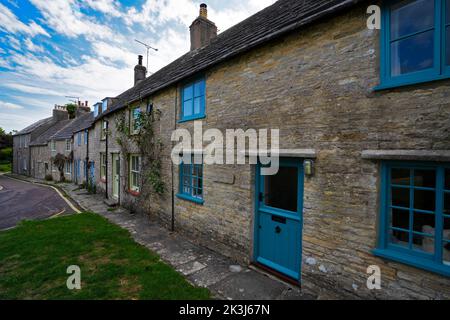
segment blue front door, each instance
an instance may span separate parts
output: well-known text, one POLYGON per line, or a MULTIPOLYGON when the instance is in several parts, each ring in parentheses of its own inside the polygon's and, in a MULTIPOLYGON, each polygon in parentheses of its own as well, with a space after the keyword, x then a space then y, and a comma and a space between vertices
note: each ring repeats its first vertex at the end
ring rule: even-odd
POLYGON ((265 176, 261 175, 261 165, 257 167, 256 191, 255 248, 255 259, 259 263, 300 282, 302 249, 303 187, 303 161, 295 159, 281 159, 279 172, 275 175, 271 176, 265 176))

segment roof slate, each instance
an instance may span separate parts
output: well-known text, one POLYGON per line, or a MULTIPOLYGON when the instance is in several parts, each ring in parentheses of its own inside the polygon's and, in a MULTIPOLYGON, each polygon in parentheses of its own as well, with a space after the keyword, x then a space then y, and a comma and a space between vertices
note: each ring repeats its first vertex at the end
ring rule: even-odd
POLYGON ((51 137, 65 126, 69 124, 72 120, 63 120, 57 122, 53 125, 47 130, 30 143, 30 146, 38 146, 47 145, 48 143, 51 139, 51 137))
POLYGON ((84 127, 90 120, 93 116, 93 112, 89 112, 91 113, 84 114, 72 120, 59 130, 50 137, 50 140, 59 140, 70 139, 73 135, 76 132, 80 131, 82 126, 84 127))
POLYGON ((365 0, 280 0, 270 6, 222 33, 212 40, 209 45, 197 50, 189 52, 157 72, 134 87, 121 94, 109 109, 97 117, 96 121, 109 114, 124 108, 130 103, 137 101, 143 98, 215 65, 245 52, 261 44, 311 23, 331 14, 362 2, 365 0))
POLYGON ((53 119, 54 118, 50 117, 38 121, 34 123, 22 130, 15 134, 15 136, 29 134, 43 126, 51 123, 53 119))

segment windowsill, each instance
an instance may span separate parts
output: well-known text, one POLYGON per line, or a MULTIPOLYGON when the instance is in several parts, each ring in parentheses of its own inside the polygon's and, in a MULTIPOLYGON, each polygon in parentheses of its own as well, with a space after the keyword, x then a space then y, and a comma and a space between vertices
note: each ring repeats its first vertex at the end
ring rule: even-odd
POLYGON ((376 91, 381 91, 391 89, 399 88, 421 84, 450 79, 450 75, 440 75, 442 76, 437 76, 429 77, 418 80, 395 81, 383 83, 373 88, 373 91, 378 92, 376 91))
POLYGON ((362 159, 369 160, 392 160, 405 161, 423 161, 446 162, 450 162, 450 151, 446 150, 364 150, 361 155, 362 159))
POLYGON ((443 265, 437 264, 430 260, 407 254, 388 249, 376 249, 371 252, 376 256, 408 265, 421 269, 439 274, 450 278, 450 266, 443 265))
POLYGON ((182 194, 176 194, 177 198, 187 201, 202 205, 204 204, 204 200, 193 197, 188 195, 182 194))
POLYGON ((201 120, 206 118, 206 115, 198 115, 200 116, 191 117, 179 120, 178 123, 183 123, 197 120, 201 120))
POLYGON ((140 192, 138 191, 128 190, 128 193, 132 196, 136 197, 140 196, 140 192))

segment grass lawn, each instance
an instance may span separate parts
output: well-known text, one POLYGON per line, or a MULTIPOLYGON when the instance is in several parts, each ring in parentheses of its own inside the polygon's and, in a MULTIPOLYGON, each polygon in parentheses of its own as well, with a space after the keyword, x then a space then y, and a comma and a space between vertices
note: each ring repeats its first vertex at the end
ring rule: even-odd
POLYGON ((207 289, 194 287, 172 268, 159 260, 158 256, 133 241, 128 232, 110 223, 104 218, 94 214, 84 213, 81 214, 43 221, 28 221, 9 231, 0 232, 0 299, 201 299, 208 299, 210 295, 207 289), (68 290, 66 285, 67 277, 66 270, 69 265, 78 265, 81 270, 81 290, 68 290))
POLYGON ((4 163, 0 162, 0 172, 11 172, 11 163, 7 162, 8 163, 4 163))

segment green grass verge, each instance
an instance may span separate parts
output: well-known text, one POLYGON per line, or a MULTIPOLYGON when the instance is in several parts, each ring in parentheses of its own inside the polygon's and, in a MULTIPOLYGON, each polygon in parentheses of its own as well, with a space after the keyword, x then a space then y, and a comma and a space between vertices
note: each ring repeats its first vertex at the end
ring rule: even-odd
POLYGON ((11 172, 11 163, 0 163, 0 172, 11 172))
POLYGON ((157 255, 133 241, 128 231, 110 223, 104 218, 94 214, 85 213, 44 221, 26 221, 14 229, 0 233, 0 299, 146 299, 207 299, 211 296, 207 289, 194 287, 172 268, 161 261, 157 255), (81 290, 68 290, 66 284, 68 276, 65 271, 71 265, 78 265, 81 270, 81 290))

